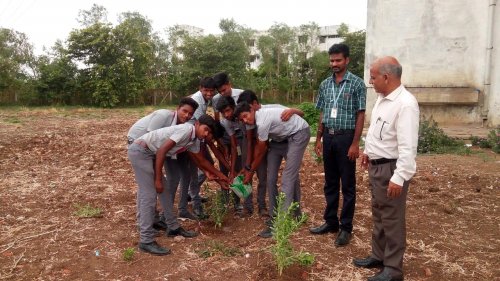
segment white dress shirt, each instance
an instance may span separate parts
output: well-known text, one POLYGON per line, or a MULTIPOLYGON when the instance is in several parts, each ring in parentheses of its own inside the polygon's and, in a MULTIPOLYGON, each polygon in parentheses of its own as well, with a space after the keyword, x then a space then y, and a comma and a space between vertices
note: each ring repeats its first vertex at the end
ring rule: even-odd
POLYGON ((392 159, 397 159, 396 168, 390 181, 401 186, 404 182, 410 180, 416 171, 416 159, 418 140, 419 118, 419 110, 418 103, 414 96, 401 85, 387 96, 379 95, 372 111, 370 126, 367 133, 364 152, 371 160, 383 158, 392 159))

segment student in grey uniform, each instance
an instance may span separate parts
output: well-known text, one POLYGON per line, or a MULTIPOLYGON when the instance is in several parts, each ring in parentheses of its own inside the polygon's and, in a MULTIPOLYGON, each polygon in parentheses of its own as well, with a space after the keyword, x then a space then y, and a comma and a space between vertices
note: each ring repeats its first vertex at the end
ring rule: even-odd
MULTIPOLYGON (((129 146, 131 144, 137 139, 147 133, 157 129, 173 126, 178 124, 182 124, 188 121, 192 118, 194 112, 198 107, 197 102, 191 98, 186 97, 181 99, 176 110, 159 109, 135 122, 129 130, 127 134, 127 141, 129 146)), ((166 225, 161 218, 155 221, 155 228, 160 229, 166 229, 166 225)), ((184 184, 181 188, 181 196, 187 197, 188 184, 184 184)), ((165 210, 166 206, 165 196, 159 196, 160 202, 162 206, 163 210, 165 210)), ((174 180, 171 184, 179 185, 179 178, 170 178, 174 180)), ((186 208, 185 209, 179 208, 179 212, 182 213, 188 212, 186 208)), ((184 176, 188 174, 184 172, 185 173, 178 173, 179 176, 184 176)), ((139 210, 137 210, 137 216, 139 216, 139 210)), ((186 158, 186 156, 178 158, 186 158)), ((180 200, 188 200, 186 198, 180 200)), ((186 172, 186 169, 181 170, 186 172)))
POLYGON ((209 178, 216 180, 225 188, 227 188, 228 178, 217 170, 205 159, 199 154, 199 141, 207 136, 214 128, 215 121, 209 115, 203 115, 193 124, 183 124, 159 129, 148 133, 135 140, 128 148, 128 157, 134 170, 135 178, 138 185, 137 195, 138 199, 140 238, 139 248, 143 251, 157 255, 165 255, 171 253, 169 249, 160 246, 154 241, 155 232, 153 228, 153 223, 157 194, 162 194, 166 185, 167 203, 171 203, 165 211, 168 227, 167 236, 181 235, 185 237, 193 237, 197 235, 195 232, 187 231, 180 227, 172 211, 172 196, 175 191, 176 187, 168 186, 162 172, 163 167, 167 157, 171 158, 187 150, 196 165, 206 172, 209 178))
MULTIPOLYGON (((273 147, 271 155, 267 154, 263 159, 256 172, 257 177, 259 182, 257 186, 257 202, 259 209, 259 214, 262 216, 267 216, 272 217, 274 208, 267 209, 265 199, 267 190, 272 198, 277 197, 277 186, 278 172, 282 159, 285 157, 287 149, 287 140, 282 142, 272 141, 268 142, 269 148, 273 147), (267 158, 270 158, 272 163, 270 177, 267 176, 268 172, 267 158)), ((284 109, 281 115, 282 121, 286 122, 295 114, 302 117, 304 114, 301 110, 294 108, 288 108, 279 104, 272 104, 264 105, 260 104, 256 94, 250 90, 245 90, 240 95, 237 103, 246 102, 256 111, 262 108, 279 108, 284 109)), ((246 137, 243 143, 243 161, 248 170, 252 161, 252 156, 254 144, 256 142, 255 125, 246 125, 246 137)))
MULTIPOLYGON (((203 219, 207 217, 203 210, 200 193, 201 186, 207 177, 190 161, 189 162, 190 177, 189 190, 189 196, 191 197, 193 205, 193 213, 197 219, 203 219)), ((199 106, 195 111, 192 118, 189 122, 192 124, 201 116, 205 114, 210 103, 215 93, 216 89, 214 81, 212 77, 205 77, 200 80, 199 90, 190 97, 196 101, 199 106)), ((209 153, 205 141, 201 143, 201 149, 209 161, 213 163, 214 162, 209 153)), ((187 208, 187 197, 186 200, 181 202, 179 208, 187 208)))
POLYGON ((232 97, 236 105, 240 94, 244 91, 240 89, 236 89, 232 88, 232 84, 229 78, 228 74, 224 73, 225 72, 221 72, 214 75, 213 78, 218 94, 215 95, 212 100, 212 104, 214 105, 214 117, 216 121, 220 121, 220 112, 217 108, 218 101, 223 97, 232 97))
MULTIPOLYGON (((281 191, 285 193, 285 201, 284 208, 288 208, 292 202, 298 202, 300 205, 300 180, 299 176, 300 168, 304 154, 310 139, 310 129, 308 123, 303 119, 295 114, 287 121, 283 121, 281 116, 285 109, 279 108, 262 108, 256 111, 247 102, 242 102, 236 107, 235 116, 244 123, 250 125, 256 125, 257 138, 257 142, 255 146, 254 158, 250 166, 245 168, 245 178, 244 183, 249 183, 255 171, 258 167, 265 156, 268 148, 268 178, 272 176, 274 162, 270 162, 269 155, 273 153, 273 148, 269 146, 270 140, 278 142, 288 141, 287 151, 285 157, 285 166, 282 173, 281 191)), ((276 198, 274 192, 269 192, 269 204, 273 214, 276 207, 276 198)), ((265 238, 271 237, 271 229, 268 227, 258 235, 265 238)), ((300 207, 296 212, 297 217, 301 214, 300 207)))
MULTIPOLYGON (((220 123, 225 131, 225 135, 229 137, 228 145, 230 148, 230 169, 228 170, 221 167, 221 171, 225 174, 228 174, 231 181, 238 175, 242 168, 241 164, 242 160, 242 147, 243 137, 241 133, 243 124, 240 124, 234 117, 234 110, 236 106, 234 99, 230 96, 223 96, 216 105, 217 110, 222 113, 223 117, 220 123), (236 132, 239 131, 239 136, 236 132)), ((234 192, 230 192, 234 203, 236 214, 243 216, 243 207, 241 206, 240 199, 234 192)), ((248 216, 253 213, 252 194, 250 194, 245 201, 245 208, 248 216)), ((229 193, 226 193, 226 200, 229 199, 229 193)))

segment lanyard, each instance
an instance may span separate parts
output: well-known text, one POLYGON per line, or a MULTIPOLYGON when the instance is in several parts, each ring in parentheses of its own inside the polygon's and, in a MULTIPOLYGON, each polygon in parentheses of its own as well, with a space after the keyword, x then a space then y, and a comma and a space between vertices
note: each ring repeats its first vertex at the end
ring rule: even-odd
POLYGON ((336 93, 335 88, 335 82, 333 82, 333 88, 332 86, 333 92, 333 94, 335 98, 334 101, 334 108, 337 108, 337 102, 340 96, 341 96, 346 83, 345 81, 340 88, 340 90, 338 94, 336 93))

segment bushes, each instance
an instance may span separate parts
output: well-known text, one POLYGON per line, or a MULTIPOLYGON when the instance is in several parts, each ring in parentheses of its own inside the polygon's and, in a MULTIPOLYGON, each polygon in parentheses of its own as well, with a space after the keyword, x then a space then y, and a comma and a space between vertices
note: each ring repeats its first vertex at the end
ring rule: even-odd
POLYGON ((447 136, 444 132, 432 118, 426 120, 424 119, 420 121, 418 143, 417 153, 440 153, 457 152, 464 148, 464 143, 451 137, 447 136))
POLYGON ((482 148, 488 148, 492 149, 495 153, 500 153, 500 127, 498 128, 490 131, 487 137, 486 138, 482 138, 474 136, 471 136, 471 140, 473 145, 476 145, 482 148))
POLYGON ((316 109, 315 104, 309 102, 305 102, 298 105, 298 109, 302 110, 304 113, 303 119, 305 119, 310 126, 311 130, 313 133, 317 131, 317 126, 319 118, 320 112, 320 111, 316 109))

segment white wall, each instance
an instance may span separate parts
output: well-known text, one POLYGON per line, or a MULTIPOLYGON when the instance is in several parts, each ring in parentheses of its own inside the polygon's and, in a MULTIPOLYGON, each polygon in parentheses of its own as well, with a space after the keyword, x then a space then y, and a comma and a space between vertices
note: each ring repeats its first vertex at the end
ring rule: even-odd
MULTIPOLYGON (((365 81, 369 81, 369 65, 378 57, 389 55, 396 57, 403 66, 403 83, 410 87, 432 87, 445 88, 466 87, 471 89, 471 94, 476 88, 483 94, 484 84, 484 68, 486 49, 488 9, 489 0, 457 0, 451 1, 429 0, 414 1, 406 0, 388 0, 382 1, 368 0, 367 34, 365 68, 365 81)), ((438 123, 482 123, 481 99, 476 105, 421 105, 421 112, 428 117, 432 115, 438 123)), ((493 73, 494 80, 491 93, 485 104, 489 106, 488 119, 488 125, 499 125, 500 81, 498 66, 498 55, 494 55, 492 65, 496 65, 496 69, 493 73)), ((371 86, 367 98, 367 113, 370 114, 376 95, 371 86)), ((500 13, 497 4, 496 11, 496 26, 500 25, 499 21, 500 13)), ((500 36, 495 35, 496 47, 500 36)), ((495 33, 498 34, 500 28, 496 28, 495 33)))

